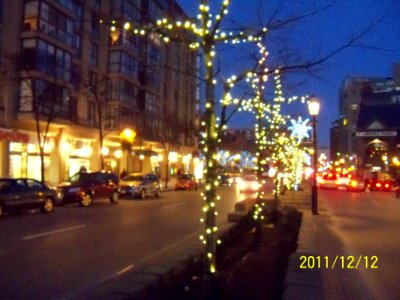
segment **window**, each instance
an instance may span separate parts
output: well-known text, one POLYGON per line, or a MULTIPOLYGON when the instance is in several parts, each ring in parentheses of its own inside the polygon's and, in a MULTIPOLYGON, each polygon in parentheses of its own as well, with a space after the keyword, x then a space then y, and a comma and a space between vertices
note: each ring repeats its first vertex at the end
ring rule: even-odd
POLYGON ((40 114, 57 116, 66 118, 69 116, 70 104, 70 91, 66 88, 43 80, 35 79, 25 79, 20 84, 19 111, 22 112, 32 112, 36 108, 40 114), (33 90, 36 92, 33 94, 33 90))
POLYGON ((400 104, 400 95, 393 95, 391 98, 391 102, 396 104, 400 104))
MULTIPOLYGON (((56 39, 60 42, 65 43, 70 46, 73 47, 76 40, 76 36, 75 29, 79 26, 79 22, 77 22, 68 16, 64 13, 44 2, 40 2, 40 11, 39 30, 44 33, 56 39)), ((39 3, 36 3, 37 7, 39 8, 39 3)), ((37 30, 36 28, 33 30, 37 30)))
POLYGON ((112 72, 120 73, 136 78, 138 77, 138 60, 124 52, 120 51, 111 51, 109 57, 109 71, 112 72))
POLYGON ((100 27, 100 17, 95 13, 92 14, 91 31, 92 37, 98 38, 99 37, 100 27))
POLYGON ((115 101, 120 101, 124 103, 129 104, 133 106, 136 106, 137 93, 137 88, 134 84, 129 82, 122 79, 111 79, 108 83, 108 98, 115 101))
POLYGON ((38 22, 38 9, 39 5, 38 1, 30 1, 25 3, 24 12, 24 30, 29 31, 35 31, 37 30, 38 22))
POLYGON ((24 64, 29 67, 36 70, 66 81, 70 81, 71 77, 71 54, 44 41, 39 39, 27 39, 22 41, 22 48, 24 64))
POLYGON ((99 47, 96 43, 92 42, 91 41, 89 57, 89 62, 92 67, 96 67, 96 69, 98 65, 99 53, 99 47))
POLYGON ((150 93, 146 93, 146 110, 153 113, 158 114, 158 97, 155 95, 150 93))
POLYGON ((27 179, 26 182, 26 183, 28 187, 29 188, 35 190, 41 190, 43 187, 41 183, 35 180, 31 179, 27 179))

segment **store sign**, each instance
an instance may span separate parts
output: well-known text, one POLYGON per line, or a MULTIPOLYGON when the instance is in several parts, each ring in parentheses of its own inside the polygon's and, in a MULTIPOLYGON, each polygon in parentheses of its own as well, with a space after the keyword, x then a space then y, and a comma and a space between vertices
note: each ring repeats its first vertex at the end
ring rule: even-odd
POLYGON ((356 132, 356 136, 359 137, 390 137, 397 136, 397 131, 365 131, 363 132, 356 132))
POLYGON ((10 130, 6 129, 0 129, 0 140, 8 141, 12 142, 29 143, 29 135, 18 131, 15 129, 10 130))

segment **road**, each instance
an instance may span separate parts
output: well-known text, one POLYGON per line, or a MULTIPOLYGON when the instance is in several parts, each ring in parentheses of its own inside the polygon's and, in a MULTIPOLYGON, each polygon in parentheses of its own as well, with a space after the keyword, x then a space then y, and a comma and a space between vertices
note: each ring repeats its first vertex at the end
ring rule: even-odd
POLYGON ((333 235, 330 253, 332 260, 335 255, 354 256, 357 263, 359 256, 363 256, 360 267, 355 270, 348 267, 349 260, 347 259, 344 266, 338 272, 343 290, 347 299, 399 299, 400 291, 398 266, 400 265, 400 199, 394 197, 394 192, 377 192, 351 193, 343 191, 336 191, 324 190, 319 192, 319 200, 330 216, 329 222, 326 223, 333 235), (354 286, 354 282, 360 283, 354 286))
MULTIPOLYGON (((52 214, 44 215, 36 211, 5 216, 0 222, 0 299, 51 299, 70 298, 109 279, 139 267, 154 260, 160 260, 174 247, 180 247, 197 241, 203 226, 200 222, 202 205, 202 200, 199 191, 164 191, 159 198, 149 198, 145 200, 127 200, 121 199, 117 205, 112 205, 106 200, 97 201, 91 208, 82 208, 77 205, 58 206, 52 214)), ((219 187, 221 198, 218 204, 219 217, 217 220, 219 225, 227 223, 227 214, 233 211, 235 202, 245 197, 235 192, 235 187, 219 187)))

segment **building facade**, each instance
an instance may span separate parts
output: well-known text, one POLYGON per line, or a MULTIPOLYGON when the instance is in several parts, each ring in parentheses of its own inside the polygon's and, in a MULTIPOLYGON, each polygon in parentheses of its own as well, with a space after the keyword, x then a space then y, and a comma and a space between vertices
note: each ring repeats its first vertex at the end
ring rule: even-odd
POLYGON ((397 115, 399 110, 396 100, 400 90, 400 64, 394 64, 393 73, 393 77, 378 78, 356 77, 350 77, 345 80, 340 91, 339 102, 339 119, 332 124, 331 131, 331 147, 330 151, 332 160, 337 160, 346 157, 355 160, 358 168, 369 169, 374 168, 388 171, 386 170, 389 168, 381 158, 390 156, 394 158, 399 154, 398 130, 399 124, 397 115), (371 150, 375 146, 382 149, 378 151, 371 150), (378 152, 381 157, 377 158, 378 152))
POLYGON ((173 42, 165 45, 156 34, 142 36, 134 34, 128 23, 145 24, 163 17, 180 19, 187 18, 182 9, 173 0, 84 0, 35 0, 31 1, 0 1, 0 175, 13 177, 26 176, 40 179, 40 152, 44 152, 45 180, 53 184, 60 182, 76 172, 83 166, 88 169, 107 169, 120 173, 123 169, 131 171, 156 172, 163 176, 168 170, 166 155, 173 155, 175 164, 187 163, 197 145, 196 122, 198 118, 199 104, 196 91, 197 54, 181 43, 173 42), (121 146, 121 133, 127 127, 137 134, 128 151, 121 146), (175 131, 173 137, 166 132, 175 131))

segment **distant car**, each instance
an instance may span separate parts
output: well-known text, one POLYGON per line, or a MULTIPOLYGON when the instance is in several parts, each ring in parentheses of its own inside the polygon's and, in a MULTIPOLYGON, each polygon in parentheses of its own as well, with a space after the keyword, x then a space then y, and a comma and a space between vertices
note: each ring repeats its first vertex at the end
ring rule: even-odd
POLYGON ((390 179, 386 178, 371 178, 366 180, 366 187, 371 191, 391 191, 394 186, 394 181, 390 179))
POLYGON ((227 174, 222 174, 220 175, 219 176, 219 184, 222 185, 228 186, 232 185, 233 181, 233 179, 227 174))
POLYGON ((179 176, 178 174, 177 181, 175 186, 175 190, 197 190, 198 188, 198 184, 195 178, 192 174, 180 174, 179 176))
POLYGON ((340 173, 336 175, 337 179, 336 181, 338 186, 338 189, 346 190, 350 183, 352 176, 353 175, 349 174, 340 173))
POLYGON ((66 182, 62 183, 57 186, 58 190, 62 193, 62 204, 78 202, 81 207, 88 207, 93 203, 94 199, 105 198, 109 198, 110 202, 114 204, 119 200, 118 176, 114 173, 105 171, 98 171, 96 172, 79 172, 69 178, 66 182))
POLYGON ((145 196, 152 195, 156 197, 159 197, 161 186, 158 176, 154 174, 150 173, 145 174, 141 173, 131 173, 126 176, 120 181, 120 196, 123 197, 130 196, 137 197, 143 199, 147 197, 145 196))
POLYGON ((238 184, 238 189, 240 193, 247 192, 258 192, 260 185, 257 179, 257 176, 253 174, 248 174, 240 177, 237 182, 238 184))
POLYGON ((352 177, 350 180, 349 184, 347 186, 347 190, 349 191, 360 192, 365 191, 365 181, 363 178, 359 177, 352 177))
POLYGON ((0 217, 6 210, 35 208, 39 208, 43 214, 51 212, 60 201, 60 197, 55 188, 51 188, 37 180, 26 178, 0 178, 0 217))
POLYGON ((323 175, 319 183, 319 187, 322 189, 338 189, 339 183, 338 185, 337 175, 333 173, 330 173, 323 175))

